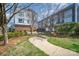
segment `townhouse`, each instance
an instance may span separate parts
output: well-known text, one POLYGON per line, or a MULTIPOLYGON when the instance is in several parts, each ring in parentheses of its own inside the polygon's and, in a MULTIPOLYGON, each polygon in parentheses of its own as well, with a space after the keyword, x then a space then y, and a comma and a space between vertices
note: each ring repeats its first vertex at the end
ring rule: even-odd
MULTIPOLYGON (((31 31, 31 27, 32 27, 32 31, 35 31, 37 27, 37 13, 31 9, 25 9, 27 10, 23 10, 19 12, 19 13, 14 16, 13 21, 14 21, 13 25, 10 26, 16 31, 19 32, 25 31, 26 32, 30 32, 31 31)), ((16 11, 19 10, 18 8, 16 11)))
POLYGON ((45 25, 44 27, 43 26, 41 28, 44 28, 46 31, 53 31, 54 29, 53 29, 53 25, 62 24, 62 23, 68 23, 68 22, 78 22, 79 21, 79 4, 75 4, 75 3, 71 4, 66 7, 55 12, 56 12, 41 21, 38 22, 38 24, 43 23, 41 25, 39 25, 39 28, 41 25, 45 25), (47 25, 46 25, 47 24, 47 25))

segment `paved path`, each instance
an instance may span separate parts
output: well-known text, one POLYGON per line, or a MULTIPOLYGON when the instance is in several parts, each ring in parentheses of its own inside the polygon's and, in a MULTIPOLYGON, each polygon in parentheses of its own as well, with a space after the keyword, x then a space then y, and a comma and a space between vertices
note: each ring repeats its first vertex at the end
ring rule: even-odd
POLYGON ((45 52, 47 54, 51 56, 79 56, 79 53, 74 52, 70 50, 62 48, 58 46, 56 46, 50 43, 45 39, 38 37, 34 37, 29 39, 30 42, 41 50, 45 52))

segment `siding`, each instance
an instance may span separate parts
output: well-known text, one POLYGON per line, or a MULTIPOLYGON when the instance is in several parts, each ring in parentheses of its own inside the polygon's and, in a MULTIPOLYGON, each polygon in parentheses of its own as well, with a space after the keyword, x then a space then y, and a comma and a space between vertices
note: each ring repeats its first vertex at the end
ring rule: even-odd
MULTIPOLYGON (((49 21, 45 23, 50 23, 51 24, 50 27, 52 27, 53 28, 53 24, 62 24, 62 23, 67 23, 67 22, 78 22, 79 21, 79 5, 77 6, 77 4, 74 3, 74 4, 72 4, 68 6, 66 8, 60 10, 57 12, 47 17, 47 18, 43 19, 42 21, 40 21, 40 24, 39 27, 42 27, 43 25, 45 25, 43 22, 45 22, 46 20, 50 19, 50 22, 49 21), (76 10, 76 7, 77 7, 77 10, 76 10), (76 15, 76 12, 77 12, 77 15, 76 15), (77 20, 76 20, 77 19, 77 20), (43 23, 43 24, 42 24, 43 23)), ((44 26, 46 28, 46 27, 44 26)), ((39 22, 38 22, 39 23, 39 22)), ((49 28, 50 29, 50 28, 49 28)))

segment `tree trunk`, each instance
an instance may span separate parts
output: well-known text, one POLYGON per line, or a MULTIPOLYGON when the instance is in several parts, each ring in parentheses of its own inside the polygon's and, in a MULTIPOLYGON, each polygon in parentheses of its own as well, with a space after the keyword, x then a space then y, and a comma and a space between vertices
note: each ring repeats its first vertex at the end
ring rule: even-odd
POLYGON ((31 36, 32 34, 32 25, 31 27, 31 36))
POLYGON ((7 29, 7 24, 4 24, 2 27, 2 32, 4 41, 4 45, 8 44, 8 40, 7 29))

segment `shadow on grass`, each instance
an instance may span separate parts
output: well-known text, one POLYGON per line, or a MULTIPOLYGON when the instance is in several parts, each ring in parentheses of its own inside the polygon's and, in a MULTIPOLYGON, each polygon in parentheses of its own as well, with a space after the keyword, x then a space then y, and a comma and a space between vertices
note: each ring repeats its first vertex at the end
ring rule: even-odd
POLYGON ((79 53, 79 44, 72 44, 73 46, 72 47, 75 51, 79 53))

